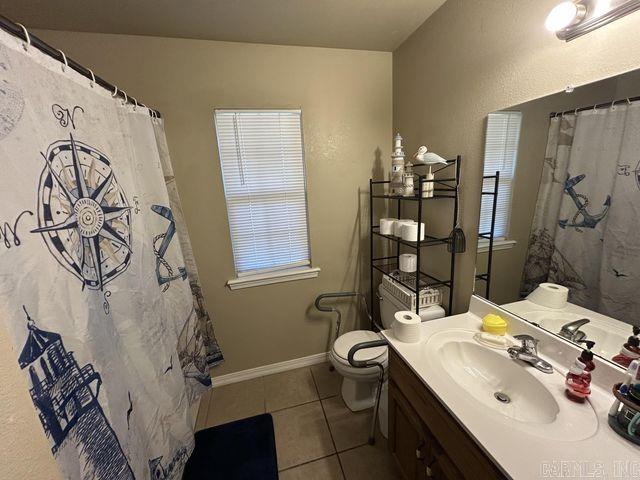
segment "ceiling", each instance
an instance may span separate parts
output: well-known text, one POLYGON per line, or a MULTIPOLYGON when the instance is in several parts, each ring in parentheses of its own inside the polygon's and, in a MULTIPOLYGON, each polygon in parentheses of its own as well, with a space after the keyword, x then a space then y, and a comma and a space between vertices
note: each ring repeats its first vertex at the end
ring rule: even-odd
POLYGON ((445 0, 108 0, 1 0, 0 13, 24 25, 29 29, 44 29, 143 35, 228 41, 389 51, 393 51, 437 9, 445 0))

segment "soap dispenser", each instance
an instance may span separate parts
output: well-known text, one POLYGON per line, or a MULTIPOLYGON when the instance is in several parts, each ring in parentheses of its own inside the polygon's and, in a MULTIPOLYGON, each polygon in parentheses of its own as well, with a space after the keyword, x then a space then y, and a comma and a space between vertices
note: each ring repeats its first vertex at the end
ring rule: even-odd
POLYGON ((565 390, 566 396, 570 399, 577 402, 584 402, 591 392, 590 386, 591 380, 591 373, 595 368, 595 364, 593 361, 593 354, 591 350, 596 343, 587 340, 586 346, 569 370, 566 376, 565 384, 567 388, 565 390))
POLYGON ((634 327, 634 335, 630 336, 627 341, 622 347, 620 353, 612 358, 614 362, 625 367, 629 367, 630 363, 634 360, 640 358, 640 339, 636 335, 637 327, 634 327))

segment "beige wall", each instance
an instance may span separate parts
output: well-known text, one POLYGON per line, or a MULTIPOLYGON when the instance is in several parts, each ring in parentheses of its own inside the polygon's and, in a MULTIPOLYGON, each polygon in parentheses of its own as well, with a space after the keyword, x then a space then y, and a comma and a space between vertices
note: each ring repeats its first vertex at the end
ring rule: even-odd
MULTIPOLYGON (((407 141, 407 150, 412 151, 423 143, 442 155, 449 157, 459 153, 464 156, 462 197, 463 207, 463 225, 467 234, 468 248, 458 265, 457 311, 465 308, 472 290, 476 238, 472 233, 477 231, 484 137, 485 118, 488 113, 563 90, 567 84, 581 85, 637 68, 640 64, 640 13, 636 13, 569 43, 561 42, 543 28, 544 19, 557 0, 449 0, 394 52, 394 130, 399 130, 407 141)), ((431 228, 442 232, 451 228, 444 206, 438 206, 431 218, 431 228)))
MULTIPOLYGON (((300 47, 290 47, 114 35, 46 32, 36 34, 140 100, 159 109, 165 118, 168 143, 205 294, 227 362, 213 372, 218 375, 328 351, 331 316, 315 314, 310 308, 318 293, 357 288, 367 232, 359 225, 369 217, 359 207, 368 203, 367 189, 378 148, 383 158, 389 158, 392 133, 391 53, 300 47), (309 215, 313 264, 323 269, 318 278, 230 292, 224 284, 235 275, 213 121, 213 109, 218 108, 302 108, 308 183, 309 215)), ((53 462, 16 361, 3 330, 0 340, 0 394, 4 427, 0 431, 0 445, 13 447, 0 449, 0 462, 5 473, 15 471, 11 478, 53 479, 53 462)))

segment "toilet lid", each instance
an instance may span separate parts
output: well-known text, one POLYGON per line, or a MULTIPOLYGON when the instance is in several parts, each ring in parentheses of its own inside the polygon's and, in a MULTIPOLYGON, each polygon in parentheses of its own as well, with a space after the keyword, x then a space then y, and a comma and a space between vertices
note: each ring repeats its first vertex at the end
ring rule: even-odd
MULTIPOLYGON (((367 342, 381 339, 380 335, 372 331, 366 330, 359 330, 346 333, 338 337, 333 346, 333 352, 339 357, 348 362, 348 353, 351 348, 358 343, 367 342)), ((360 361, 371 361, 387 353, 387 346, 379 346, 360 350, 355 354, 354 359, 360 361)))

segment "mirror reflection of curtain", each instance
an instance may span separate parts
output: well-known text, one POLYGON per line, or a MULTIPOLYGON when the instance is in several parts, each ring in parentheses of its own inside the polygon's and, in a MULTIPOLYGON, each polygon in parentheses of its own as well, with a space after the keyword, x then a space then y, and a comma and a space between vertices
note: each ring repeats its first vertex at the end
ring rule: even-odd
POLYGON ((640 102, 605 108, 588 110, 551 119, 539 193, 530 236, 521 289, 522 296, 527 296, 540 282, 552 282, 567 286, 570 290, 570 302, 630 323, 636 320, 640 311, 640 165, 640 102))

